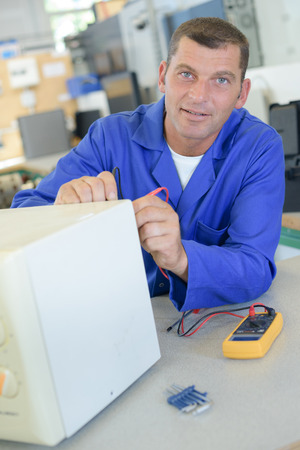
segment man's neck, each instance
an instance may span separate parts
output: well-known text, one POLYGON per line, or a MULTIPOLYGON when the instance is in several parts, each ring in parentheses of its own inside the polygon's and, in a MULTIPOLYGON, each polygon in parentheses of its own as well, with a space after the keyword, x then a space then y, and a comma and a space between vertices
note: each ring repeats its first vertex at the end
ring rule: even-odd
POLYGON ((177 137, 175 138, 169 134, 165 131, 165 138, 168 144, 172 149, 175 152, 181 155, 186 156, 199 156, 204 154, 211 146, 215 140, 215 137, 209 140, 201 141, 198 139, 187 138, 177 137))
POLYGON ((177 153, 184 156, 200 156, 204 154, 212 145, 217 137, 219 133, 217 133, 204 139, 184 137, 175 131, 169 128, 165 116, 164 123, 164 132, 165 138, 169 146, 177 153))

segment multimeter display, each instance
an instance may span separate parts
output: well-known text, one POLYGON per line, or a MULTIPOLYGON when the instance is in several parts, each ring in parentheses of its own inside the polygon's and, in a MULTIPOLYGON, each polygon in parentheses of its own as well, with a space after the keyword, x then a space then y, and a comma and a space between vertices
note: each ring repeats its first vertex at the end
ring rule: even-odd
POLYGON ((273 321, 274 317, 264 314, 257 314, 253 317, 248 317, 234 332, 231 338, 231 340, 235 341, 256 340, 260 339, 262 337, 273 321))
POLYGON ((260 358, 266 354, 273 342, 280 332, 283 324, 282 316, 279 312, 272 315, 265 313, 256 314, 252 316, 247 316, 225 340, 223 343, 223 352, 226 357, 237 359, 243 359, 260 358))

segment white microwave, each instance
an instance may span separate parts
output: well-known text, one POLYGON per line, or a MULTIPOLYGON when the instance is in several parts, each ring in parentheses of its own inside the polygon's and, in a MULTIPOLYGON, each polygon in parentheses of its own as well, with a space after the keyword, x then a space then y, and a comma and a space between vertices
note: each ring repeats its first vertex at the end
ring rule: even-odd
POLYGON ((0 211, 0 439, 53 446, 72 435, 115 399, 159 359, 160 354, 143 261, 133 209, 130 200, 109 202, 25 208, 0 211))

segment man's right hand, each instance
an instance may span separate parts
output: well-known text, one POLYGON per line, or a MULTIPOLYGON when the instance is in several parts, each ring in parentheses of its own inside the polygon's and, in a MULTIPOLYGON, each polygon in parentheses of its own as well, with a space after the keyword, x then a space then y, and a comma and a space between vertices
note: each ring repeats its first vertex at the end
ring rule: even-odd
POLYGON ((100 173, 97 177, 85 176, 70 181, 62 185, 59 190, 54 204, 57 205, 61 204, 82 203, 111 200, 115 200, 118 198, 116 181, 111 172, 105 171, 100 173))

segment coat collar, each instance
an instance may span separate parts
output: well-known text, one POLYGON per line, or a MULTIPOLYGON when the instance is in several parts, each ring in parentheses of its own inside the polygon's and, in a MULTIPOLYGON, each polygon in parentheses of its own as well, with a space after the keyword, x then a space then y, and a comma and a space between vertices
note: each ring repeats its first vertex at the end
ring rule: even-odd
POLYGON ((233 110, 232 114, 224 125, 213 145, 207 150, 186 187, 182 192, 180 181, 171 154, 164 137, 163 116, 164 118, 164 97, 147 109, 144 119, 138 127, 135 132, 132 139, 141 146, 149 150, 161 153, 152 169, 152 175, 156 180, 159 186, 164 186, 168 188, 170 197, 170 202, 180 217, 210 189, 224 160, 231 149, 241 117, 241 110, 233 110))
POLYGON ((164 96, 158 102, 150 105, 147 109, 144 117, 140 124, 137 128, 132 137, 132 140, 141 146, 150 150, 156 150, 163 151, 165 142, 164 133, 164 96))
MULTIPOLYGON (((165 146, 164 129, 165 96, 163 96, 158 102, 150 105, 146 111, 144 118, 139 125, 132 136, 132 140, 141 146, 150 150, 164 151, 168 148, 165 146)), ((212 156, 215 159, 223 159, 226 157, 228 150, 228 145, 232 140, 236 132, 237 127, 240 123, 241 119, 245 116, 246 110, 242 109, 238 110, 234 109, 226 123, 224 125, 216 140, 210 149, 213 149, 212 156)))

